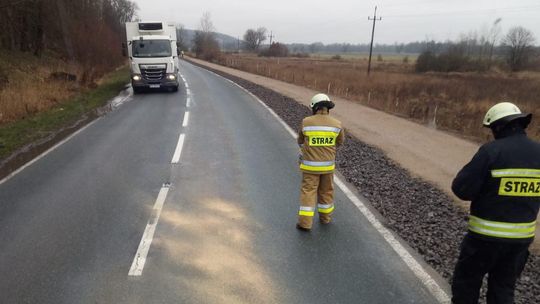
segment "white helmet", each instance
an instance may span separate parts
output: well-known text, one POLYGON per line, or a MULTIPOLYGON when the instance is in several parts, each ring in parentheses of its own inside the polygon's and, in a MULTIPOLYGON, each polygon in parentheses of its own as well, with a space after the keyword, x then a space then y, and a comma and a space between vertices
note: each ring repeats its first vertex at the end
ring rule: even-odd
POLYGON ((314 95, 311 100, 311 104, 310 105, 312 109, 316 109, 315 108, 322 103, 324 107, 326 107, 329 109, 333 108, 334 106, 333 102, 330 99, 326 94, 319 93, 319 94, 314 95))
POLYGON ((522 113, 518 107, 512 103, 508 102, 502 102, 495 105, 488 110, 483 121, 483 125, 486 127, 491 127, 494 123, 498 122, 507 123, 513 120, 518 119, 523 119, 524 124, 524 128, 526 128, 530 122, 533 114, 526 114, 522 113))

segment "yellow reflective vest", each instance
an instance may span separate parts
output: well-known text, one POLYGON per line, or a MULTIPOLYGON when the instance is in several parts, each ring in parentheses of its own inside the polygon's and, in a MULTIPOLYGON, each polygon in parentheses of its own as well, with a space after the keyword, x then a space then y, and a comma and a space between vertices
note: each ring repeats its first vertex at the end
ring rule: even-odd
POLYGON ((318 111, 315 115, 304 118, 298 137, 298 143, 301 148, 300 169, 304 172, 314 174, 323 174, 332 173, 335 168, 336 147, 342 145, 344 141, 344 132, 340 121, 330 116, 327 110, 323 109, 318 111))

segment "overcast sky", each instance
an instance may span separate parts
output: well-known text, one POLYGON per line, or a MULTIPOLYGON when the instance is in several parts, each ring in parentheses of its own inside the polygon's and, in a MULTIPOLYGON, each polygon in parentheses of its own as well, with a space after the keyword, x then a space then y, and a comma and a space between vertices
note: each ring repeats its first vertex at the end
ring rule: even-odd
POLYGON ((274 33, 276 41, 288 43, 297 42, 309 43, 319 41, 326 43, 338 42, 361 43, 369 43, 372 23, 367 20, 368 15, 373 15, 374 6, 378 4, 378 15, 382 16, 382 20, 376 24, 376 43, 406 42, 423 40, 427 38, 437 40, 456 39, 462 33, 486 30, 498 17, 502 18, 501 26, 504 32, 512 26, 521 25, 532 31, 537 39, 537 45, 540 40, 540 0, 408 0, 381 0, 377 1, 349 0, 229 0, 225 1, 211 0, 194 0, 190 1, 172 0, 135 0, 139 7, 139 15, 142 20, 158 20, 181 22, 187 28, 196 29, 203 12, 208 11, 211 15, 216 31, 236 37, 242 36, 246 29, 263 26, 274 33))

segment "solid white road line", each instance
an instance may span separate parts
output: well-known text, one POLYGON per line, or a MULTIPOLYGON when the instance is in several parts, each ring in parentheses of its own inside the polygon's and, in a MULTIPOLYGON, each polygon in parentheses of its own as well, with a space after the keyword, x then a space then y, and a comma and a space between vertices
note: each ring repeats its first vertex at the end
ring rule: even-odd
POLYGON ((356 195, 342 182, 340 178, 335 177, 335 183, 345 194, 350 200, 361 212, 389 244, 431 293, 440 303, 450 303, 450 298, 446 293, 430 275, 425 270, 422 266, 394 236, 390 230, 383 226, 381 222, 376 217, 356 195))
MULTIPOLYGON (((439 302, 445 304, 450 303, 450 297, 438 283, 429 275, 424 268, 408 251, 395 237, 392 232, 383 226, 382 224, 369 209, 364 202, 357 197, 348 187, 348 186, 337 177, 335 177, 336 184, 346 195, 351 201, 360 211, 383 237, 409 268, 439 302)), ((297 133, 267 105, 255 95, 236 83, 222 76, 211 71, 205 70, 211 73, 222 78, 238 87, 254 98, 257 101, 273 115, 294 139, 297 137, 297 133)))
POLYGON ((189 112, 185 112, 183 120, 182 127, 187 127, 189 120, 189 114, 190 114, 189 112))
POLYGON ((130 269, 127 276, 141 276, 146 262, 147 257, 153 238, 158 221, 166 198, 169 190, 170 185, 163 185, 160 190, 153 208, 152 213, 142 237, 141 241, 139 245, 130 269))
POLYGON ((175 164, 179 163, 180 158, 183 147, 185 135, 184 133, 180 134, 178 142, 171 162, 173 164, 175 164))

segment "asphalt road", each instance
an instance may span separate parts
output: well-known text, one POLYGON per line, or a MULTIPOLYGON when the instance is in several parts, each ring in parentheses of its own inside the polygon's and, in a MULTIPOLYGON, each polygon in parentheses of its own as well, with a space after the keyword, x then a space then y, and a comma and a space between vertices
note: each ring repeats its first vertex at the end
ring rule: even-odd
POLYGON ((114 111, 96 121, 60 146, 0 185, 0 303, 438 303, 429 291, 341 190, 337 189, 335 223, 329 226, 315 225, 312 233, 303 233, 294 229, 298 204, 300 175, 297 169, 297 147, 294 140, 271 114, 248 94, 220 77, 182 62, 182 73, 189 86, 176 93, 139 94, 114 111), (158 195, 164 188, 167 194, 160 210, 158 195), (143 272, 138 275, 129 275, 135 264, 143 272), (178 163, 171 163, 175 153, 180 157, 178 163), (177 143, 183 133, 183 146, 177 143))

